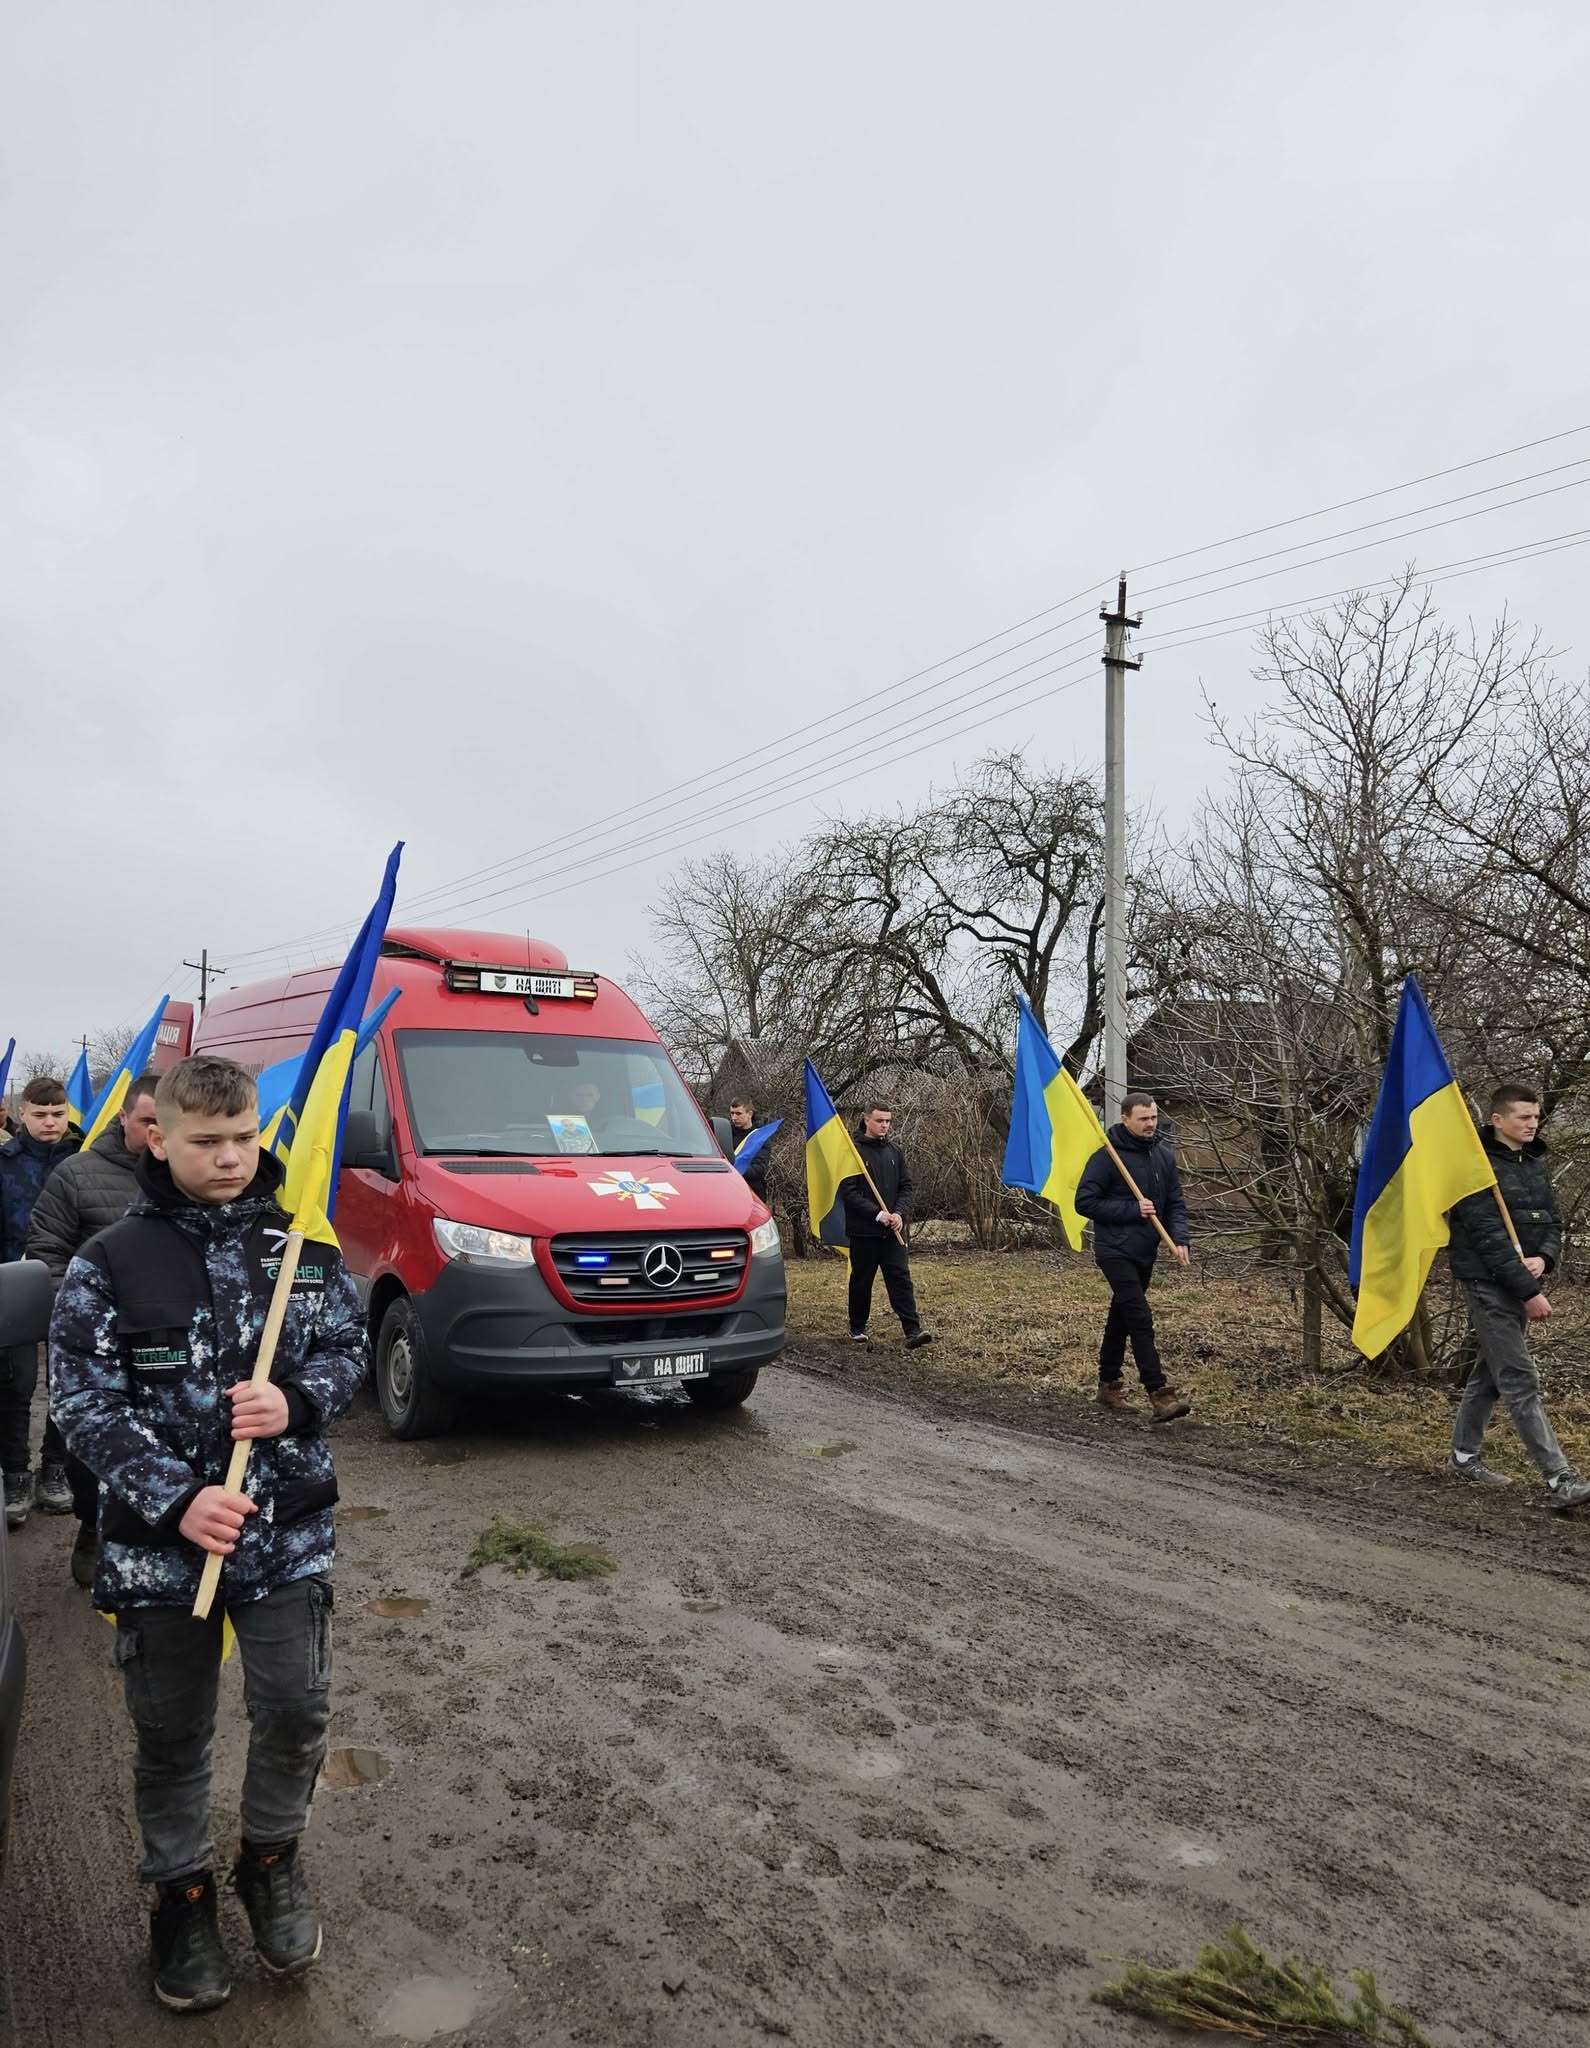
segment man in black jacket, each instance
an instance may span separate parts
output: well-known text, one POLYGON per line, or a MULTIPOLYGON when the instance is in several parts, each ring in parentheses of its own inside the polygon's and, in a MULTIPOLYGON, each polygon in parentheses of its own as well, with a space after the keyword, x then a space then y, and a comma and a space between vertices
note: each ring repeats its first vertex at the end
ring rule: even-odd
POLYGON ((1142 1193, 1134 1196, 1107 1148, 1097 1150, 1084 1168, 1075 1197, 1078 1213, 1094 1222, 1094 1257, 1113 1293, 1100 1348, 1098 1402, 1113 1414, 1130 1410, 1122 1381, 1127 1339, 1156 1424, 1189 1415, 1191 1403, 1166 1381, 1156 1344, 1152 1311, 1146 1298, 1161 1241, 1153 1219, 1158 1216, 1173 1242, 1175 1255, 1183 1266, 1188 1262, 1188 1223, 1179 1172, 1170 1145, 1158 1135, 1159 1111, 1152 1095, 1130 1092, 1122 1101, 1122 1120, 1108 1136, 1142 1193))
POLYGON ((1540 1284, 1560 1258, 1562 1232, 1544 1144, 1538 1137, 1541 1098, 1531 1087, 1514 1083, 1499 1088, 1491 1099, 1488 1129, 1481 1135, 1520 1244, 1515 1249, 1490 1189, 1466 1197, 1450 1211, 1450 1264, 1464 1290, 1478 1355, 1459 1407, 1447 1469, 1452 1476, 1474 1483, 1505 1487, 1508 1477, 1485 1465, 1480 1455, 1486 1428, 1499 1399, 1506 1408, 1527 1451, 1546 1481, 1551 1506, 1562 1511, 1590 1503, 1590 1485, 1573 1471, 1544 1411, 1537 1372, 1526 1341, 1527 1323, 1547 1320, 1552 1310, 1540 1284))
MULTIPOLYGON (((32 1212, 52 1169, 78 1150, 82 1134, 69 1126, 70 1110, 64 1086, 56 1078, 41 1076, 28 1081, 21 1098, 20 1125, 10 1144, 0 1150, 0 1261, 23 1259, 32 1212)), ((18 1528, 26 1521, 35 1497, 30 1448, 32 1399, 37 1385, 39 1347, 29 1344, 0 1353, 0 1456, 7 1527, 18 1528)), ((60 1479, 40 1501, 52 1513, 70 1512, 71 1500, 65 1479, 59 1434, 47 1423, 42 1451, 43 1477, 60 1479)))
MULTIPOLYGON (((44 1262, 58 1288, 74 1255, 99 1231, 120 1220, 136 1194, 135 1169, 157 1121, 154 1095, 159 1076, 148 1072, 130 1084, 120 1112, 90 1148, 75 1153, 52 1170, 33 1208, 26 1244, 26 1257, 44 1262)), ((98 1484, 90 1469, 68 1456, 53 1420, 47 1427, 39 1490, 40 1504, 53 1513, 70 1506, 80 1524, 71 1559, 72 1576, 85 1589, 92 1584, 96 1554, 98 1484)))
POLYGON ((841 1184, 849 1246, 850 1275, 848 1301, 850 1335, 854 1342, 866 1342, 875 1275, 882 1270, 890 1305, 901 1321, 907 1348, 917 1348, 932 1341, 931 1334, 923 1330, 916 1304, 908 1257, 901 1234, 910 1211, 911 1181, 904 1152, 890 1137, 892 1108, 878 1103, 867 1108, 856 1147, 872 1180, 856 1175, 841 1184))
MULTIPOLYGON (((758 1127, 753 1104, 748 1098, 737 1098, 729 1105, 729 1121, 734 1134, 734 1144, 736 1149, 750 1133, 758 1127)), ((751 1191, 764 1205, 768 1205, 768 1152, 765 1146, 742 1170, 743 1177, 751 1191)))

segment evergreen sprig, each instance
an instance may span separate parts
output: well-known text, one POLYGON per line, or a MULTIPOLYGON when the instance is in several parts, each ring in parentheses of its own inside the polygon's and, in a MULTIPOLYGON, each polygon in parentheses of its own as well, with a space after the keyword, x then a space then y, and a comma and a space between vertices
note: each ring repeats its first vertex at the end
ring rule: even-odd
POLYGON ((1118 2011, 1167 2023, 1302 2048, 1429 2048, 1428 2040, 1408 2013, 1385 2004, 1370 1970, 1349 1972, 1358 1995, 1344 2012, 1328 1977, 1319 1967, 1303 1969, 1288 1958, 1274 1964, 1239 1927, 1231 1928, 1224 1942, 1204 1947, 1196 1967, 1167 1971, 1132 1964, 1120 1982, 1092 1992, 1093 2000, 1118 2011))

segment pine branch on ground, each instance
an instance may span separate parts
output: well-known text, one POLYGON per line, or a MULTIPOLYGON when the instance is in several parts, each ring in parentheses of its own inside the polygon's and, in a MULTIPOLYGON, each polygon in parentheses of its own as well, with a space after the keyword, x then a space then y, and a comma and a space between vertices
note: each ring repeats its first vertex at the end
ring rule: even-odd
POLYGON ((1231 1928, 1224 1943, 1205 1946, 1196 1967, 1164 1972, 1145 1965, 1130 1966, 1121 1982, 1092 1992, 1092 2000, 1121 2012, 1174 2025, 1300 2048, 1430 2048, 1412 2016, 1383 2002, 1371 1972, 1359 1969, 1350 1973, 1358 1995, 1344 2012, 1328 1977, 1318 1968, 1303 1969, 1287 1959, 1276 1965, 1237 1927, 1231 1928))
POLYGON ((465 1571, 474 1572, 488 1565, 501 1564, 521 1576, 533 1567, 544 1577, 571 1580, 612 1574, 616 1567, 609 1555, 592 1545, 560 1545, 538 1531, 507 1522, 499 1515, 477 1540, 465 1571))

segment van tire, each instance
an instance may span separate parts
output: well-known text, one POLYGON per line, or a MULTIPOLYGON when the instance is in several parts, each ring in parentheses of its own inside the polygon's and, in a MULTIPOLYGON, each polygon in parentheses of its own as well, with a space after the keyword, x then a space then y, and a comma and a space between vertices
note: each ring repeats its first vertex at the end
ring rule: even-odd
POLYGON ((381 1323, 376 1352, 376 1379, 379 1402, 390 1434, 401 1440, 414 1440, 443 1433, 452 1425, 456 1404, 453 1396, 434 1385, 423 1331, 409 1299, 401 1296, 390 1304, 381 1323))
POLYGON ((726 1410, 741 1406, 749 1399, 758 1382, 760 1368, 753 1367, 715 1374, 704 1381, 686 1382, 688 1395, 693 1404, 712 1410, 726 1410))

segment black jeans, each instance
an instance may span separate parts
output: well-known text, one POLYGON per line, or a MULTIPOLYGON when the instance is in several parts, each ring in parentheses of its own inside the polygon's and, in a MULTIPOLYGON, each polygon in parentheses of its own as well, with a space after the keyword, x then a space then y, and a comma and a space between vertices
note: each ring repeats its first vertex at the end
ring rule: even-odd
MULTIPOLYGON (((150 1882, 169 1882, 210 1868, 215 1854, 209 1831, 210 1781, 222 1638, 222 1608, 218 1601, 207 1620, 196 1620, 187 1607, 136 1607, 117 1612, 115 1651, 135 1732, 135 1804, 145 1849, 138 1876, 150 1882)), ((325 1758, 332 1670, 331 1587, 323 1577, 294 1582, 229 1611, 241 1656, 250 1733, 241 1804, 242 1835, 250 1844, 279 1844, 298 1837, 306 1823, 317 1777, 325 1758)))
POLYGON ((881 1269, 890 1304, 908 1337, 921 1329, 910 1272, 908 1255, 903 1245, 891 1235, 883 1238, 859 1237, 850 1241, 849 1324, 852 1332, 866 1329, 870 1314, 875 1276, 881 1269))
MULTIPOLYGON (((31 1472, 31 1408, 39 1376, 40 1346, 24 1344, 0 1352, 0 1472, 14 1476, 31 1472)), ((53 1420, 46 1418, 41 1458, 48 1463, 65 1459, 65 1444, 53 1420)))
POLYGON ((1100 1384, 1118 1383, 1122 1377, 1128 1338, 1142 1385, 1151 1392, 1166 1384, 1156 1344, 1152 1312, 1146 1297, 1156 1263, 1152 1256, 1145 1261, 1126 1258, 1098 1259, 1097 1263, 1113 1290, 1099 1354, 1100 1384))

